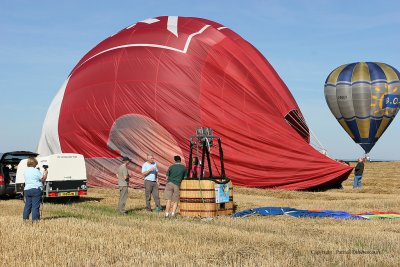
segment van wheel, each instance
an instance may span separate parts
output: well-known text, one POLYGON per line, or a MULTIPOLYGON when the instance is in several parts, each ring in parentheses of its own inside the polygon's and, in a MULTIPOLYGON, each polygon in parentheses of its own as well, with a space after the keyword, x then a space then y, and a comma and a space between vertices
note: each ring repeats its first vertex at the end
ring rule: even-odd
POLYGON ((21 199, 25 204, 25 201, 24 194, 22 193, 18 196, 20 200, 21 199))

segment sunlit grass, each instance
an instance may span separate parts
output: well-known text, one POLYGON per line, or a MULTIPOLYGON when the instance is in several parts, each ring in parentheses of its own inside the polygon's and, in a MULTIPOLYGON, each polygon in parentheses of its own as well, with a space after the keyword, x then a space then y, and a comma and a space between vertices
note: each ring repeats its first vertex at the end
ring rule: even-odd
MULTIPOLYGON (((188 266, 398 266, 400 251, 400 220, 351 220, 294 218, 287 216, 238 218, 220 217, 209 220, 194 218, 164 218, 162 214, 150 213, 145 211, 144 191, 130 189, 127 205, 128 216, 121 216, 117 211, 118 189, 89 189, 89 195, 78 201, 44 201, 42 220, 37 224, 23 224, 22 219, 23 202, 17 199, 7 200, 0 200, 0 266, 188 266)), ((322 192, 304 192, 239 188, 234 188, 234 199, 238 210, 263 206, 280 206, 304 209, 320 209, 341 210, 354 213, 373 210, 388 211, 400 211, 400 163, 367 163, 362 188, 356 191, 352 189, 352 177, 343 183, 345 189, 322 192)))

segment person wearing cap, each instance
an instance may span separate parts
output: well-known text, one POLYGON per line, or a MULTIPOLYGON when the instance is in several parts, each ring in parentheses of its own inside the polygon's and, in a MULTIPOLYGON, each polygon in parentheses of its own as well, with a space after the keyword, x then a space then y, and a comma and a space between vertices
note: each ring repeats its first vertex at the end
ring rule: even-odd
POLYGON ((129 176, 127 167, 131 161, 128 157, 124 156, 122 159, 123 163, 119 166, 117 174, 116 174, 118 178, 118 183, 120 195, 119 200, 118 206, 118 210, 121 214, 126 215, 127 213, 125 209, 126 202, 128 197, 128 192, 129 176))
POLYGON ((151 196, 152 194, 156 205, 156 212, 160 212, 161 210, 160 199, 159 197, 158 180, 157 174, 158 176, 158 168, 153 155, 149 154, 151 155, 147 155, 147 161, 143 164, 142 169, 141 171, 144 178, 145 195, 146 201, 146 210, 148 211, 152 211, 151 206, 151 196))
POLYGON ((164 192, 164 196, 166 200, 166 211, 165 216, 168 217, 170 216, 174 218, 180 197, 180 191, 179 191, 182 180, 187 176, 187 171, 185 166, 181 162, 181 157, 177 155, 174 158, 175 163, 168 168, 167 175, 168 181, 164 192))

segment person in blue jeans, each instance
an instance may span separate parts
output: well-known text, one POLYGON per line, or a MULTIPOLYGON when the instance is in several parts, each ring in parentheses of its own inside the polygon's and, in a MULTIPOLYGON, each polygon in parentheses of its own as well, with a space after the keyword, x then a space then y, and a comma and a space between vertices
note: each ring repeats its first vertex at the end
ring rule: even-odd
POLYGON ((25 205, 23 213, 23 220, 25 221, 29 220, 30 215, 32 212, 32 221, 37 222, 40 218, 40 206, 42 194, 43 186, 43 182, 46 180, 48 171, 46 169, 43 174, 36 168, 38 161, 32 157, 27 160, 27 167, 24 172, 25 183, 24 194, 25 201, 25 205))
POLYGON ((364 169, 364 158, 360 158, 359 157, 358 162, 355 168, 355 174, 353 183, 353 187, 354 189, 359 188, 361 188, 361 181, 364 169))

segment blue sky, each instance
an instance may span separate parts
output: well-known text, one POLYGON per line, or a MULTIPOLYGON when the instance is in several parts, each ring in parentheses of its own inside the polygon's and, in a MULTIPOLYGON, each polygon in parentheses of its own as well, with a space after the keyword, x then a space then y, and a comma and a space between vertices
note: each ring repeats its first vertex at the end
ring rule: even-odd
MULTIPOLYGON (((324 82, 328 74, 339 65, 359 61, 374 61, 383 62, 400 69, 399 36, 400 26, 399 1, 287 1, 92 1, 0 1, 0 115, 2 121, 0 131, 0 152, 15 150, 35 150, 40 136, 42 125, 48 106, 69 73, 82 56, 102 40, 131 24, 144 19, 164 15, 172 15, 202 17, 219 22, 235 31, 252 44, 267 58, 290 89, 313 131, 332 156, 338 158, 355 158, 363 154, 363 150, 353 142, 331 114, 325 102, 323 90, 324 82)), ((369 154, 374 159, 400 159, 400 114, 369 154)))

